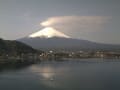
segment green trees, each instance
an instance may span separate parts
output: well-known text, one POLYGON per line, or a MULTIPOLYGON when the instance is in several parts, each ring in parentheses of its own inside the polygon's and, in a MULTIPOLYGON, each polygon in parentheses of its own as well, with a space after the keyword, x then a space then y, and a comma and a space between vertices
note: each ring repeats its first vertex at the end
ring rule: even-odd
POLYGON ((23 53, 25 54, 30 53, 37 53, 38 51, 27 45, 23 43, 16 41, 4 40, 0 38, 0 56, 5 55, 19 55, 23 53))

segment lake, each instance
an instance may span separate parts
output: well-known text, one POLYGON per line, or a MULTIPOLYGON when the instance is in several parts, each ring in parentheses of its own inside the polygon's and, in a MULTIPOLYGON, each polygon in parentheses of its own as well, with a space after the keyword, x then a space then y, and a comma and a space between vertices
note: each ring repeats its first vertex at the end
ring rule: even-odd
POLYGON ((44 61, 37 64, 33 64, 25 67, 15 68, 5 69, 0 71, 0 90, 120 90, 120 64, 119 60, 107 59, 80 59, 82 60, 77 60, 59 61, 60 62, 52 61, 44 61))

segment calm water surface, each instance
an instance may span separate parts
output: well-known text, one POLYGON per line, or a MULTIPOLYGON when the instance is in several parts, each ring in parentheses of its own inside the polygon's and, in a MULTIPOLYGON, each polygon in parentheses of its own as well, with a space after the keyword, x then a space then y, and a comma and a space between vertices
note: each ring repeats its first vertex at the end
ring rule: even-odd
POLYGON ((42 62, 39 64, 30 65, 30 66, 22 68, 16 69, 14 69, 4 70, 0 72, 0 90, 120 90, 120 63, 119 61, 105 62, 99 62, 95 60, 101 60, 99 59, 85 59, 85 61, 83 60, 76 60, 59 62, 51 61, 42 62))

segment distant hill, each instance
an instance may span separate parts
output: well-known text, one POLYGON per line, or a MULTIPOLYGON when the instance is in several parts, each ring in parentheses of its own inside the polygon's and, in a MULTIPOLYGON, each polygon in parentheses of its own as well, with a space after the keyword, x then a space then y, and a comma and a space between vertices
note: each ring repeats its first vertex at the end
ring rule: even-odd
POLYGON ((24 54, 29 53, 37 53, 38 51, 27 45, 23 43, 17 41, 13 41, 0 39, 0 55, 6 54, 13 55, 18 55, 24 53, 24 54))

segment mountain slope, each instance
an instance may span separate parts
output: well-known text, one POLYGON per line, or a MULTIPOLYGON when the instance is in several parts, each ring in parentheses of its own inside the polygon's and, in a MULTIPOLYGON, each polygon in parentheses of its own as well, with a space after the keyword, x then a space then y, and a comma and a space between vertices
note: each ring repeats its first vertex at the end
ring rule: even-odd
POLYGON ((120 50, 120 45, 115 45, 105 44, 97 43, 85 40, 78 39, 74 39, 66 35, 65 34, 60 32, 53 28, 49 27, 48 27, 46 28, 45 28, 41 30, 26 37, 18 40, 19 41, 29 45, 36 49, 47 50, 52 50, 50 49, 54 50, 58 49, 59 50, 63 49, 64 50, 120 50))
POLYGON ((115 45, 105 44, 97 43, 85 40, 76 39, 68 38, 53 37, 51 38, 25 38, 18 40, 29 45, 33 47, 33 48, 47 50, 52 50, 50 49, 54 50, 57 49, 72 50, 120 50, 120 45, 115 45))
POLYGON ((23 43, 16 41, 12 41, 0 39, 0 55, 4 54, 15 55, 21 54, 24 53, 37 53, 37 50, 36 50, 29 46, 23 43))

